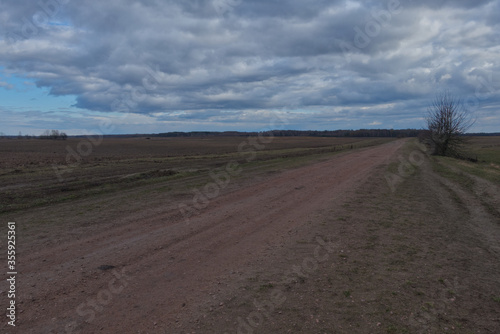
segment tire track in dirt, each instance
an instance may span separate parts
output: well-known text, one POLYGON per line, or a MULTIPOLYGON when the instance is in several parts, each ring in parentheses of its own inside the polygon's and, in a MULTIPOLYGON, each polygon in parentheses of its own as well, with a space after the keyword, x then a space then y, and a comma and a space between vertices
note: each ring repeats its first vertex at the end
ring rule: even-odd
MULTIPOLYGON (((463 207, 471 218, 471 226, 473 231, 480 236, 480 239, 486 241, 485 246, 489 252, 493 252, 500 257, 500 242, 498 238, 500 234, 500 220, 498 216, 498 207, 493 207, 497 210, 493 213, 484 205, 497 201, 499 192, 497 186, 485 180, 470 174, 466 174, 474 183, 473 190, 468 191, 456 183, 436 174, 433 174, 435 182, 441 183, 450 193, 454 194, 463 205, 463 207)), ((451 168, 456 172, 461 172, 451 168)))
POLYGON ((99 231, 75 241, 41 250, 24 258, 24 282, 20 289, 23 313, 19 316, 24 332, 39 333, 64 333, 64 327, 73 320, 84 332, 101 332, 105 333, 130 332, 168 332, 178 315, 189 310, 190 306, 207 296, 207 291, 217 284, 217 278, 224 274, 243 271, 256 260, 263 258, 268 247, 282 247, 285 243, 291 230, 311 219, 318 210, 327 209, 333 201, 341 201, 346 193, 355 190, 377 166, 386 163, 404 142, 398 141, 371 148, 362 149, 332 157, 326 161, 280 173, 248 186, 220 196, 212 201, 208 207, 186 224, 177 211, 146 207, 139 215, 147 218, 141 221, 130 222, 105 231, 99 231), (125 270, 130 279, 127 287, 99 311, 95 311, 95 319, 89 324, 84 322, 92 308, 88 307, 86 316, 77 315, 76 308, 90 298, 95 299, 113 277, 111 272, 96 270, 100 264, 110 264, 125 270), (163 212, 156 216, 150 212, 163 212))

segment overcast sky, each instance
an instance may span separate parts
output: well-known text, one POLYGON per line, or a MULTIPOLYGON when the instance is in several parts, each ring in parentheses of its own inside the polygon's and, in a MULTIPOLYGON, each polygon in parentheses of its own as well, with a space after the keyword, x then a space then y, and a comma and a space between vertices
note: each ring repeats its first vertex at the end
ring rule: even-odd
POLYGON ((111 0, 101 1, 79 0, 0 0, 0 131, 9 134, 39 134, 46 129, 64 130, 69 134, 94 133, 144 133, 204 130, 260 130, 270 128, 302 129, 421 128, 426 108, 437 92, 447 90, 462 98, 478 119, 472 131, 500 132, 500 1, 478 0, 404 0, 360 1, 328 0, 111 0))

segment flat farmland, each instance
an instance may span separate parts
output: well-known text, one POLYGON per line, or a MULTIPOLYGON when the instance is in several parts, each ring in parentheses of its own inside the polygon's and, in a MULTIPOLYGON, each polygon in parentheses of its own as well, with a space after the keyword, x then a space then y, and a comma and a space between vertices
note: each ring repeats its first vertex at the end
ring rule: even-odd
MULTIPOLYGON (((76 150, 82 139, 64 141, 14 140, 0 142, 2 158, 2 222, 16 222, 18 276, 17 295, 17 326, 14 331, 2 323, 5 333, 246 333, 465 333, 500 333, 500 184, 497 160, 500 156, 500 137, 472 138, 468 150, 479 157, 477 163, 433 156, 414 139, 306 138, 290 137, 265 140, 238 138, 107 139, 92 148, 92 154, 66 162, 68 146, 76 150)), ((1 286, 0 295, 6 297, 6 286, 1 286)), ((6 223, 0 227, 6 233, 6 223)))
POLYGON ((147 184, 168 183, 174 179, 179 180, 176 184, 187 183, 206 177, 210 169, 222 166, 232 160, 253 168, 268 165, 288 165, 319 156, 382 143, 389 139, 283 137, 271 138, 219 137, 197 138, 121 138, 115 139, 91 137, 87 138, 72 138, 66 141, 50 140, 0 140, 0 212, 4 212, 68 200, 86 196, 94 196, 100 193, 117 191, 147 184))
POLYGON ((255 151, 264 152, 273 151, 277 154, 284 150, 294 150, 298 151, 310 149, 342 147, 346 145, 362 145, 386 142, 392 140, 385 138, 377 139, 367 138, 296 137, 262 137, 263 139, 256 137, 204 137, 142 138, 101 138, 92 136, 87 138, 69 138, 68 140, 0 139, 0 151, 1 157, 0 166, 3 170, 32 167, 71 164, 77 162, 71 152, 75 151, 79 158, 79 162, 86 164, 114 161, 140 160, 182 157, 206 157, 210 158, 239 153, 238 145, 248 143, 241 148, 246 150, 250 145, 255 151), (88 141, 92 144, 88 150, 88 141), (80 144, 81 150, 77 150, 80 144), (257 145, 252 146, 255 141, 257 145))

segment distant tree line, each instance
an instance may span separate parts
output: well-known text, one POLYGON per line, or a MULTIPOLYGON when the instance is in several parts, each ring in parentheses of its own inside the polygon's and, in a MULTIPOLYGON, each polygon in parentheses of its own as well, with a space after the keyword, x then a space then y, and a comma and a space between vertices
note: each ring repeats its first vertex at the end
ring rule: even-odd
POLYGON ((269 132, 276 136, 297 136, 320 137, 396 137, 417 137, 421 130, 411 129, 398 130, 388 129, 361 129, 359 130, 340 130, 310 131, 284 130, 274 130, 269 132))
POLYGON ((498 133, 467 133, 466 136, 500 136, 500 132, 496 132, 498 133))
POLYGON ((67 135, 66 133, 58 130, 46 130, 38 137, 41 139, 60 140, 66 140, 68 136, 67 135))
POLYGON ((22 135, 22 134, 20 131, 17 136, 9 135, 4 134, 6 133, 0 132, 0 139, 31 139, 38 138, 38 136, 26 134, 27 135, 22 135))
MULTIPOLYGON (((263 132, 264 134, 271 135, 278 137, 307 136, 308 137, 392 137, 396 138, 409 137, 416 137, 424 130, 410 129, 399 130, 387 129, 361 129, 359 130, 334 130, 316 131, 308 130, 304 131, 300 130, 274 130, 263 132)), ((257 136, 260 132, 247 132, 229 131, 221 132, 199 131, 194 132, 177 132, 161 133, 154 136, 160 137, 206 137, 243 136, 257 136)))
MULTIPOLYGON (((363 129, 359 130, 336 130, 314 131, 309 130, 305 131, 297 130, 275 130, 264 132, 250 132, 228 131, 221 132, 211 131, 177 132, 173 132, 154 134, 132 134, 110 135, 102 135, 106 138, 128 138, 151 137, 241 137, 256 136, 260 133, 280 137, 303 136, 308 137, 391 137, 395 138, 414 137, 418 137, 422 140, 429 138, 429 130, 425 129, 405 129, 401 130, 385 129, 363 129)), ((22 135, 21 133, 17 136, 12 136, 6 135, 0 132, 0 138, 19 139, 29 139, 33 138, 59 140, 66 140, 68 136, 66 133, 56 130, 46 130, 41 136, 29 135, 22 135)), ((500 136, 500 133, 466 133, 461 136, 500 136)), ((87 136, 72 136, 75 138, 84 138, 87 136)))
POLYGON ((191 132, 175 132, 161 133, 151 136, 160 137, 205 137, 209 136, 213 137, 236 136, 243 136, 241 137, 248 136, 257 135, 259 132, 249 132, 227 131, 223 132, 209 131, 195 131, 191 132))

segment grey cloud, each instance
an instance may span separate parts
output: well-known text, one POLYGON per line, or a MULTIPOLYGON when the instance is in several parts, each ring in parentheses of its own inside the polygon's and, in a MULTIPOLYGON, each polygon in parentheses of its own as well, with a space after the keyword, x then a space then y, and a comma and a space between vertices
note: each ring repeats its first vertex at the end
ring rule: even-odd
MULTIPOLYGON (((372 106, 397 103, 402 118, 415 117, 437 89, 445 88, 464 95, 474 95, 481 81, 490 76, 494 78, 486 89, 490 94, 479 102, 498 105, 500 65, 496 52, 500 37, 497 31, 499 1, 400 1, 400 13, 376 18, 373 14, 387 9, 389 1, 330 1, 226 0, 228 6, 221 12, 215 1, 163 1, 157 0, 139 1, 125 0, 68 2, 50 19, 63 25, 49 24, 38 28, 38 34, 9 43, 6 37, 10 33, 21 34, 26 18, 30 19, 41 8, 29 1, 3 1, 0 16, 4 19, 3 38, 0 42, 0 64, 10 71, 32 77, 39 87, 48 87, 52 95, 76 95, 76 107, 89 110, 110 112, 118 110, 141 114, 172 113, 177 121, 235 120, 235 115, 246 110, 251 114, 261 109, 298 108, 311 110, 311 122, 328 108, 350 107, 342 117, 364 116, 384 117, 384 111, 370 111, 372 106), (360 31, 369 40, 364 47, 354 45, 360 31), (342 49, 341 44, 354 46, 349 53, 342 49)), ((392 118, 399 111, 387 110, 385 115, 392 118)))

